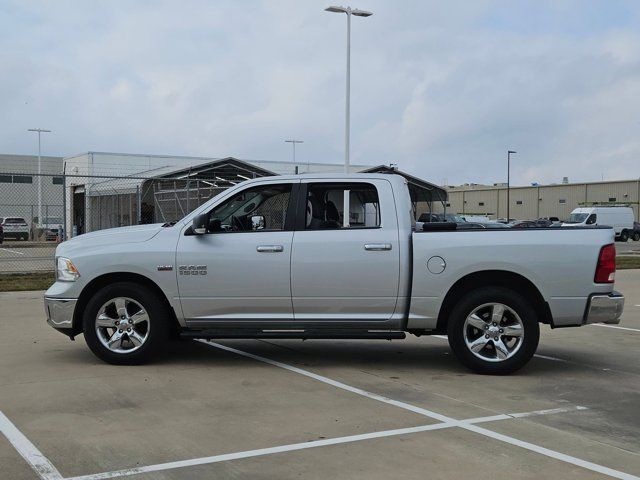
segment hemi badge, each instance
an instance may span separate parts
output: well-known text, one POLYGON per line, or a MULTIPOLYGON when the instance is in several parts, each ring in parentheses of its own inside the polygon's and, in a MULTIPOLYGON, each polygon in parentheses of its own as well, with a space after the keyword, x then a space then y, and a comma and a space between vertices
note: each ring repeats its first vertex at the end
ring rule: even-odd
POLYGON ((158 265, 157 268, 158 271, 171 271, 173 270, 173 266, 171 265, 158 265))

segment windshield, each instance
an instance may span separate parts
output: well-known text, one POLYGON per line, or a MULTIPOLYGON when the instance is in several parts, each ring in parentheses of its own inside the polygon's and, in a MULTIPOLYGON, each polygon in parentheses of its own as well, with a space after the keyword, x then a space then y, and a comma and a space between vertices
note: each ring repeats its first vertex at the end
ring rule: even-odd
POLYGON ((446 214, 445 217, 446 221, 453 222, 463 222, 466 220, 465 219, 458 215, 450 214, 446 214))
POLYGON ((61 224, 63 223, 62 218, 58 217, 45 217, 43 220, 43 224, 50 225, 54 224, 56 225, 61 224))
POLYGON ((566 223, 583 223, 586 219, 588 217, 588 213, 574 213, 570 214, 569 218, 566 223))

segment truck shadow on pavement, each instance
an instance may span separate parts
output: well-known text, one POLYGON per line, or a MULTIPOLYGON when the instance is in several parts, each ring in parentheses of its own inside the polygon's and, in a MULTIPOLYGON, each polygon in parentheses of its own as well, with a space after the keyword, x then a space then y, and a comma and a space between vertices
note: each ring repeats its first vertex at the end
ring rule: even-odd
MULTIPOLYGON (((392 374, 398 371, 418 371, 423 374, 439 375, 444 374, 457 376, 476 375, 460 364, 444 340, 442 344, 423 344, 396 342, 346 341, 311 341, 289 340, 282 341, 246 340, 224 340, 219 343, 248 353, 304 369, 339 368, 369 370, 392 374)), ((171 366, 182 368, 201 366, 241 369, 254 368, 260 362, 193 340, 173 341, 151 362, 146 367, 171 366)), ((569 361, 554 361, 543 358, 534 357, 525 367, 514 375, 536 376, 541 375, 560 375, 582 371, 585 367, 569 361)), ((82 348, 55 350, 55 361, 77 364, 102 364, 85 346, 81 335, 76 339, 82 348)))
MULTIPOLYGON (((445 374, 458 376, 477 375, 462 366, 445 343, 441 345, 425 344, 382 343, 378 341, 306 341, 292 340, 275 342, 259 340, 224 340, 221 344, 258 356, 304 369, 312 370, 327 368, 365 369, 374 371, 378 370, 391 374, 398 371, 419 371, 424 374, 438 375, 445 374)), ((194 340, 172 342, 147 366, 162 366, 193 367, 198 366, 242 369, 255 368, 259 363, 255 360, 216 348, 194 340)), ((530 376, 574 373, 584 370, 584 366, 569 362, 554 361, 543 358, 534 357, 524 368, 515 374, 530 376)), ((57 352, 59 361, 63 355, 72 362, 99 362, 88 349, 57 352)))

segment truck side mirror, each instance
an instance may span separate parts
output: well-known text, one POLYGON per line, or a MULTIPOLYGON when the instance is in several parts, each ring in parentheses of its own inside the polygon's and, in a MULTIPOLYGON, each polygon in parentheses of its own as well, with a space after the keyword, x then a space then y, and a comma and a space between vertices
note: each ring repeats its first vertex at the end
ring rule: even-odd
POLYGON ((191 229, 194 235, 202 235, 207 233, 206 222, 207 224, 208 214, 201 214, 194 217, 192 221, 192 227, 191 229))
POLYGON ((251 217, 252 226, 252 230, 263 230, 265 227, 265 220, 264 216, 260 215, 255 215, 251 217))

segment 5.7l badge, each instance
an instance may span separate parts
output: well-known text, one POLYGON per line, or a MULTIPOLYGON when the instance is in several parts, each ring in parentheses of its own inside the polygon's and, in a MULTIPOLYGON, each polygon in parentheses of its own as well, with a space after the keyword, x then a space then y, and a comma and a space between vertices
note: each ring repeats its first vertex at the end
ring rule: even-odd
POLYGON ((187 275, 191 276, 202 275, 207 275, 207 265, 179 265, 179 275, 187 275))

